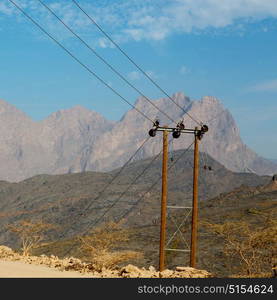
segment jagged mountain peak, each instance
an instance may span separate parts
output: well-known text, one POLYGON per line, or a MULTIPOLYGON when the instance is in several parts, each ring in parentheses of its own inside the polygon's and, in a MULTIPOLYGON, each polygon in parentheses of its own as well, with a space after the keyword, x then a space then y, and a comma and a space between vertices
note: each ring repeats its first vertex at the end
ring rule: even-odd
POLYGON ((15 116, 16 114, 19 119, 19 117, 31 120, 31 118, 26 114, 22 111, 17 108, 17 107, 2 99, 0 99, 0 117, 1 115, 3 119, 3 114, 10 114, 15 116))
POLYGON ((178 92, 173 94, 169 97, 164 97, 157 99, 149 99, 151 98, 146 99, 143 97, 139 97, 134 104, 135 108, 129 111, 122 117, 121 121, 126 119, 133 118, 136 113, 135 111, 136 109, 140 111, 152 119, 152 120, 159 119, 161 123, 169 125, 173 120, 178 122, 185 111, 189 110, 193 102, 182 92, 178 92))
MULTIPOLYGON (((0 173, 0 180, 16 181, 40 174, 55 174, 72 173, 84 171, 108 171, 122 166, 136 151, 147 137, 152 124, 134 109, 130 109, 119 122, 112 122, 107 120, 100 114, 79 105, 68 109, 64 109, 54 113, 41 122, 32 122, 22 112, 3 100, 0 100, 0 108, 3 112, 0 116, 0 123, 3 129, 0 134, 0 139, 2 143, 2 150, 0 154, 0 162, 2 166, 0 173)), ((209 130, 200 144, 200 151, 206 152, 229 169, 233 171, 241 171, 252 170, 260 174, 271 174, 277 172, 277 165, 270 161, 261 158, 244 144, 239 135, 239 130, 231 114, 216 97, 206 96, 192 102, 183 92, 177 92, 170 97, 179 105, 175 105, 169 98, 150 99, 159 109, 167 114, 176 122, 184 118, 185 126, 193 128, 197 125, 179 106, 185 109, 190 115, 203 122, 208 121, 209 130)), ((173 124, 164 114, 160 112, 141 96, 135 103, 135 107, 153 120, 156 118, 160 119, 162 125, 173 124)), ((133 160, 140 160, 157 154, 161 151, 162 135, 160 131, 155 138, 151 138, 133 160)), ((183 137, 174 141, 174 150, 183 149, 190 146, 192 135, 183 137)))
POLYGON ((200 100, 201 103, 212 104, 222 104, 220 100, 216 97, 212 96, 203 96, 200 100))
POLYGON ((5 110, 3 109, 17 110, 17 108, 11 104, 6 101, 2 99, 0 99, 0 109, 3 110, 1 109, 5 110))
POLYGON ((58 119, 62 117, 73 116, 83 117, 84 116, 92 116, 105 118, 97 112, 92 110, 90 110, 80 105, 76 105, 68 109, 64 109, 58 110, 58 111, 51 114, 48 118, 56 118, 58 119))
MULTIPOLYGON (((152 99, 148 98, 148 100, 149 100, 157 105, 168 105, 166 104, 172 105, 172 102, 174 106, 174 104, 172 101, 172 100, 178 104, 183 106, 187 104, 189 102, 191 102, 190 98, 186 96, 185 95, 183 92, 177 92, 168 97, 164 97, 157 99, 152 99)), ((149 103, 146 105, 152 105, 144 98, 146 97, 138 97, 136 101, 134 105, 134 106, 138 108, 146 104, 144 103, 149 103)))
MULTIPOLYGON (((228 168, 233 171, 239 171, 248 172, 249 168, 260 174, 270 174, 277 169, 277 165, 271 164, 260 158, 242 142, 239 134, 239 130, 234 119, 231 114, 216 97, 206 96, 197 101, 192 101, 181 93, 177 93, 174 97, 182 103, 189 103, 186 113, 178 107, 167 98, 161 98, 152 102, 163 111, 167 113, 176 122, 183 119, 187 128, 193 128, 198 125, 194 120, 208 124, 209 130, 201 144, 201 151, 206 152, 228 168), (190 117, 191 115, 195 120, 190 117)), ((99 140, 99 144, 95 145, 94 151, 91 156, 90 165, 98 170, 109 170, 120 166, 132 155, 147 136, 147 134, 152 124, 132 108, 113 129, 110 133, 99 140), (111 156, 107 150, 103 151, 101 149, 112 149, 111 156), (92 162, 97 156, 97 163, 92 162)), ((166 125, 173 124, 162 113, 148 103, 142 97, 136 101, 136 107, 152 119, 159 118, 161 125, 166 125)), ((161 144, 160 134, 158 133, 156 137, 151 139, 143 151, 138 157, 143 158, 154 155, 160 152, 161 144)), ((187 136, 174 141, 174 150, 183 149, 189 146, 191 142, 191 137, 187 136)))
POLYGON ((114 126, 115 122, 107 120, 104 116, 95 111, 91 110, 79 105, 78 105, 68 109, 63 109, 53 113, 44 120, 43 119, 42 124, 48 127, 59 127, 63 132, 67 130, 66 128, 74 128, 74 127, 82 129, 83 128, 94 128, 98 131, 102 127, 104 132, 114 126))

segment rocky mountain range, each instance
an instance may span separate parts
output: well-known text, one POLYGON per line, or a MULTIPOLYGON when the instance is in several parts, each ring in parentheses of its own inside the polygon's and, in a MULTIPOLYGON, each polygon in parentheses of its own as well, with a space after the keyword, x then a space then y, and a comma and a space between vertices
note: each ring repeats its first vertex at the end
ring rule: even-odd
MULTIPOLYGON (((87 171, 109 171, 123 165, 136 151, 148 136, 148 131, 152 127, 152 123, 141 115, 134 109, 129 110, 119 121, 115 122, 107 120, 98 113, 79 106, 53 113, 43 121, 35 122, 24 113, 1 99, 0 104, 0 124, 1 128, 0 139, 0 162, 2 167, 0 171, 0 179, 15 182, 40 174, 56 174, 73 173, 87 171)), ((271 175, 277 172, 277 164, 259 156, 242 142, 239 134, 239 130, 230 112, 225 108, 217 98, 207 96, 198 101, 193 101, 182 93, 177 93, 172 96, 175 102, 191 115, 207 124, 210 128, 200 145, 200 151, 207 153, 230 170, 238 172, 252 172, 262 175, 271 175)), ((154 101, 155 105, 168 114, 177 122, 183 119, 186 127, 194 128, 197 124, 189 118, 187 114, 168 99, 162 98, 154 101)), ((143 98, 139 98, 134 106, 152 119, 158 118, 163 125, 173 125, 165 116, 143 98)), ((157 134, 156 138, 151 138, 133 159, 138 160, 150 157, 160 152, 161 148, 161 134, 157 134)), ((171 150, 176 150, 188 147, 192 141, 192 136, 184 135, 170 144, 171 150)))
MULTIPOLYGON (((88 225, 92 226, 96 220, 105 213, 105 219, 101 219, 101 223, 107 219, 120 219, 124 218, 129 226, 137 226, 151 224, 160 217, 161 179, 162 154, 153 160, 154 157, 130 163, 118 176, 118 169, 108 173, 92 172, 87 172, 57 175, 38 175, 17 183, 11 183, 0 180, 0 242, 12 246, 13 238, 7 231, 6 225, 25 219, 39 219, 49 223, 58 225, 62 233, 65 232, 66 238, 83 233, 88 225)), ((272 180, 269 176, 259 176, 255 174, 231 172, 208 155, 206 160, 200 159, 199 174, 199 201, 206 201, 211 198, 232 190, 241 186, 263 186, 272 180), (203 169, 205 161, 212 167, 212 171, 203 169)), ((191 163, 193 159, 193 151, 177 150, 170 154, 174 159, 169 161, 168 182, 168 205, 190 206, 192 199, 192 187, 193 169, 191 163)), ((57 235, 55 239, 61 239, 57 235)))

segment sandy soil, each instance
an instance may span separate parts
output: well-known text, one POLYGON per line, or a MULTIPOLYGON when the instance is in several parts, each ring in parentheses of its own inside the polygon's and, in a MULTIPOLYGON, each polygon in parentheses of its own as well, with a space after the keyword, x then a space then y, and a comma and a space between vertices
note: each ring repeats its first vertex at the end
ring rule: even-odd
POLYGON ((84 275, 80 273, 72 271, 59 271, 45 266, 33 265, 22 262, 14 261, 4 261, 0 260, 0 278, 84 278, 93 277, 88 275, 84 275))

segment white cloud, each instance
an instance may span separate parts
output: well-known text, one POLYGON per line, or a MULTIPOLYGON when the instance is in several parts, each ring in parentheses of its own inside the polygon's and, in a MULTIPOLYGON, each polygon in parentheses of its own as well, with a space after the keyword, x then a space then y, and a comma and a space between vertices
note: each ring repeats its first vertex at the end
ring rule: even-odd
POLYGON ((104 38, 99 38, 98 41, 97 45, 101 48, 112 48, 116 47, 112 44, 112 42, 107 39, 103 37, 104 38))
POLYGON ((127 74, 128 79, 133 80, 139 80, 141 77, 141 73, 140 73, 137 71, 133 71, 127 74))
POLYGON ((153 71, 152 70, 149 70, 145 71, 146 74, 153 79, 158 79, 159 76, 153 71))
MULTIPOLYGON (((194 31, 205 30, 211 28, 224 28, 234 24, 238 21, 242 23, 247 22, 255 22, 270 17, 277 18, 277 4, 276 0, 191 0, 180 0, 164 1, 160 0, 160 5, 154 5, 155 1, 148 5, 148 9, 142 9, 138 11, 130 11, 130 17, 127 28, 124 30, 132 39, 139 40, 147 39, 152 40, 162 40, 174 33, 189 33, 194 31)), ((238 25, 237 30, 240 30, 238 25)))
MULTIPOLYGON (((186 33, 213 28, 225 28, 236 23, 254 22, 265 19, 269 17, 277 18, 277 0, 173 0, 169 1, 165 0, 152 0, 104 1, 97 1, 79 0, 80 5, 108 32, 117 38, 121 42, 129 40, 141 41, 142 40, 162 40, 175 33, 186 33)), ((95 27, 72 2, 63 0, 59 1, 58 0, 45 2, 49 5, 62 17, 65 22, 83 34, 98 32, 95 27)), ((57 27, 57 22, 50 16, 48 11, 41 6, 38 1, 30 0, 14 0, 35 16, 44 24, 50 27, 57 27)), ((17 10, 6 3, 0 2, 0 13, 6 15, 10 15, 17 10)), ((110 46, 100 39, 97 46, 104 47, 110 46)), ((240 30, 238 25, 235 30, 240 30)))
POLYGON ((0 3, 0 13, 7 15, 9 15, 13 14, 13 10, 9 5, 8 7, 7 3, 0 3))
POLYGON ((184 65, 180 67, 179 73, 182 75, 186 75, 190 73, 190 69, 184 65))
MULTIPOLYGON (((143 74, 141 72, 137 71, 131 71, 131 72, 127 74, 128 79, 135 81, 136 80, 140 80, 143 76, 143 74)), ((145 71, 146 74, 153 79, 158 79, 158 76, 155 72, 151 70, 149 70, 145 71)))
POLYGON ((270 80, 264 81, 257 84, 248 88, 248 91, 260 91, 260 92, 264 91, 268 91, 277 92, 277 79, 272 79, 270 80))

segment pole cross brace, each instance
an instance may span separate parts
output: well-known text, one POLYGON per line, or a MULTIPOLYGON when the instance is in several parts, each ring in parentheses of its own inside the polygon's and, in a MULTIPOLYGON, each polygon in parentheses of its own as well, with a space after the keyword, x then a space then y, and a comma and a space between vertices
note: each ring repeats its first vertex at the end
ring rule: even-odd
POLYGON ((167 248, 164 250, 169 251, 177 251, 186 252, 190 252, 190 250, 186 249, 179 249, 167 248))
POLYGON ((167 206, 167 208, 174 209, 192 209, 192 207, 182 206, 167 206))

